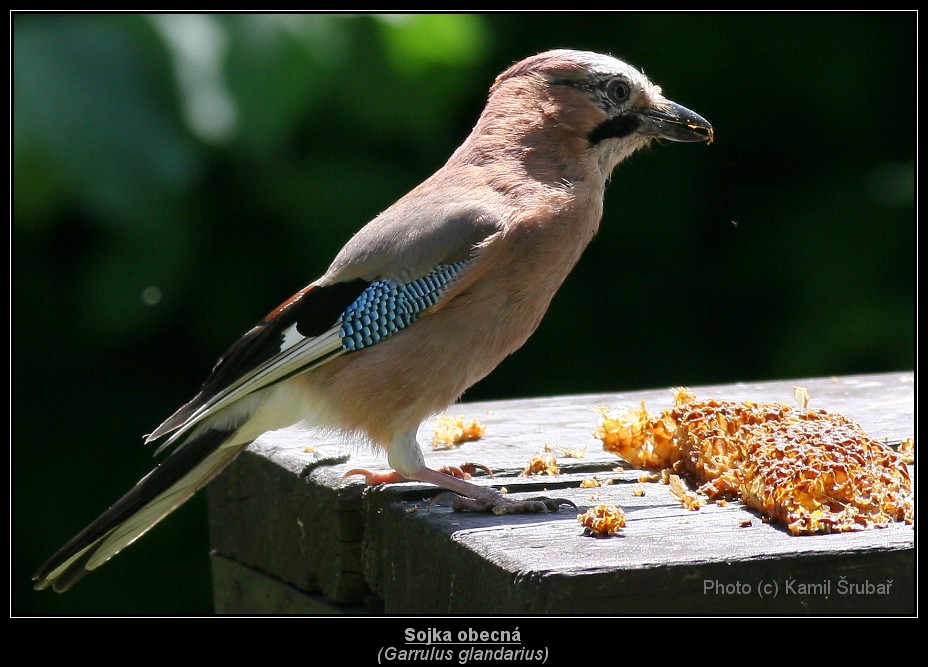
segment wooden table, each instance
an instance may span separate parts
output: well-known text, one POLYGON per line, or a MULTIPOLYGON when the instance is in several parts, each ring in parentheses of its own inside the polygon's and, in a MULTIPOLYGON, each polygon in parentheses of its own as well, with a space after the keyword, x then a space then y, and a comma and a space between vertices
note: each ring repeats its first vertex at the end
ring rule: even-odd
MULTIPOLYGON (((909 614, 915 614, 914 526, 898 523, 884 529, 798 538, 762 520, 738 501, 686 511, 661 483, 644 484, 645 496, 632 495, 642 471, 613 471, 622 461, 605 451, 591 433, 597 419, 592 407, 645 403, 652 413, 671 405, 670 389, 649 391, 458 404, 449 413, 479 420, 487 429, 484 437, 451 450, 429 451, 435 420, 426 421, 418 435, 432 467, 477 460, 493 469, 496 477, 475 477, 477 483, 506 487, 511 495, 543 492, 573 500, 582 510, 604 501, 621 505, 629 523, 617 538, 599 539, 585 536, 573 509, 544 515, 462 514, 427 502, 437 491, 428 485, 412 483, 366 488, 359 481, 339 482, 350 468, 386 469, 385 459, 335 440, 290 428, 260 437, 208 490, 216 610, 220 613, 491 614, 909 614), (546 446, 587 450, 583 458, 565 458, 555 449, 561 475, 521 477, 528 460, 546 446), (599 488, 580 488, 581 480, 592 477, 613 483, 599 488)), ((694 388, 698 398, 793 402, 793 386, 807 387, 812 407, 841 413, 859 422, 873 436, 895 442, 915 434, 914 373, 899 373, 694 388)))

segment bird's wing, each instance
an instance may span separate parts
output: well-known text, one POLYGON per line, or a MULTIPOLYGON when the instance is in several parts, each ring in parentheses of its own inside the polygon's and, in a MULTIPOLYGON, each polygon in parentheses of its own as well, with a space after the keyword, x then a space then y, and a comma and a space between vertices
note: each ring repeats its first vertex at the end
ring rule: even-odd
POLYGON ((368 280, 385 279, 403 283, 423 275, 436 266, 467 259, 473 256, 475 249, 500 230, 500 211, 506 208, 491 189, 478 189, 468 183, 474 180, 461 176, 451 183, 441 171, 372 221, 353 236, 336 257, 326 273, 318 282, 343 281, 359 278, 368 280))
POLYGON ((50 587, 59 592, 65 592, 89 571, 96 568, 140 537, 163 518, 185 502, 225 467, 242 447, 222 447, 229 434, 223 431, 207 431, 174 452, 142 479, 125 495, 54 554, 33 576, 36 581, 35 588, 39 590, 50 587))
POLYGON ((423 270, 394 247, 380 256, 369 250, 361 254, 367 273, 374 264, 382 267, 366 279, 349 275, 358 268, 349 258, 343 264, 346 274, 314 282, 280 305, 228 349, 215 366, 198 394, 149 435, 147 441, 166 438, 157 451, 177 445, 166 459, 125 495, 51 557, 34 575, 36 589, 51 587, 60 592, 68 589, 90 570, 95 569, 139 537, 194 494, 235 458, 253 435, 240 433, 238 427, 250 418, 254 407, 242 398, 282 380, 315 367, 338 355, 358 351, 394 334, 446 303, 481 275, 482 243, 471 234, 446 247, 443 255, 432 243, 429 256, 438 256, 437 263, 423 270), (228 408, 232 417, 223 423, 211 422, 208 428, 194 429, 206 419, 228 408), (388 277, 409 274, 409 279, 388 277))
POLYGON ((156 452, 175 444, 198 423, 248 395, 294 375, 316 367, 337 356, 369 346, 411 324, 429 310, 437 308, 479 275, 479 254, 474 251, 497 228, 483 221, 485 217, 467 213, 444 219, 444 224, 436 224, 434 214, 427 225, 385 214, 360 231, 345 248, 325 276, 288 299, 232 345, 218 361, 197 395, 147 436, 146 443, 169 436, 156 452), (416 239, 415 244, 369 242, 384 228, 384 219, 395 220, 390 226, 398 240, 416 239))
POLYGON ((295 373, 312 368, 339 354, 341 345, 337 323, 339 316, 369 285, 366 281, 358 279, 322 287, 312 283, 281 304, 231 346, 220 358, 195 397, 179 409, 147 436, 146 442, 157 440, 170 433, 175 433, 162 447, 173 443, 181 435, 198 422, 246 395, 283 379, 295 373))

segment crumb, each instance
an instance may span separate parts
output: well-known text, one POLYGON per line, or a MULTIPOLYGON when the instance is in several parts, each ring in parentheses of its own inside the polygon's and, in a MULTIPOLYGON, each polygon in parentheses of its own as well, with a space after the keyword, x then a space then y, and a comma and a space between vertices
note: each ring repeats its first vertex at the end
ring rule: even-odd
POLYGON ((580 488, 590 488, 601 487, 602 483, 595 478, 591 477, 583 479, 580 484, 580 488))
POLYGON ((557 447, 557 449, 563 457, 568 458, 583 458, 586 453, 587 447, 580 448, 576 449, 568 449, 561 447, 557 447))
POLYGON ((811 398, 808 389, 794 385, 793 390, 794 399, 801 410, 807 410, 811 398))
POLYGON ((568 449, 558 445, 558 446, 547 443, 545 443, 539 451, 540 453, 551 452, 557 452, 565 458, 583 458, 586 453, 586 447, 579 449, 568 449))
POLYGON ((464 418, 445 415, 438 418, 433 432, 432 445, 434 449, 451 449, 463 442, 477 440, 485 435, 485 427, 476 420, 465 422, 464 418))
POLYGON ((902 458, 903 462, 907 464, 914 464, 915 456, 915 441, 914 436, 905 439, 901 442, 897 450, 902 458))
POLYGON ((685 483, 681 477, 677 475, 670 475, 669 484, 671 494, 678 499, 685 508, 689 510, 699 510, 706 502, 697 496, 697 494, 687 488, 685 483))
POLYGON ((522 475, 527 476, 542 474, 555 475, 560 474, 560 470, 554 456, 546 455, 535 456, 530 459, 527 467, 523 470, 522 475))
POLYGON ((584 534, 599 537, 613 536, 626 525, 626 517, 622 509, 616 505, 600 504, 577 516, 578 520, 585 528, 584 534))
POLYGON ((632 492, 632 496, 641 497, 646 495, 645 489, 643 485, 639 484, 634 489, 632 492))
POLYGON ((753 523, 751 519, 744 519, 739 522, 739 527, 740 527, 744 528, 753 526, 753 523))

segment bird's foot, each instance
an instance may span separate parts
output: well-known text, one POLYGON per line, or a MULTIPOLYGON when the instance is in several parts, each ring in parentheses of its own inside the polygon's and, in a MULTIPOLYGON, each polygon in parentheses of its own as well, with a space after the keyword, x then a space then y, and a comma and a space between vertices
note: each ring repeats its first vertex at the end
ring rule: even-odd
POLYGON ((451 508, 457 511, 482 512, 492 512, 497 515, 512 514, 558 512, 561 506, 568 506, 577 511, 577 506, 570 500, 562 498, 536 497, 524 499, 510 498, 494 488, 480 488, 479 492, 474 493, 472 497, 461 496, 452 492, 445 492, 432 499, 430 506, 445 499, 451 499, 451 508))
POLYGON ((366 485, 371 486, 409 481, 409 480, 398 473, 394 471, 386 472, 376 472, 364 469, 352 469, 344 474, 341 479, 343 481, 352 476, 359 475, 364 476, 366 485))
POLYGON ((546 513, 559 511, 562 506, 568 506, 576 510, 577 506, 571 501, 561 498, 535 497, 523 499, 517 499, 505 495, 495 488, 480 486, 466 480, 481 469, 492 477, 492 471, 485 465, 473 463, 465 463, 460 466, 449 466, 436 470, 424 468, 416 472, 413 478, 408 478, 394 471, 388 472, 375 472, 364 469, 354 469, 344 474, 342 479, 355 475, 362 475, 369 486, 409 481, 419 481, 437 485, 449 490, 434 497, 428 507, 447 500, 455 511, 479 512, 492 512, 496 514, 546 513))
MULTIPOLYGON (((387 472, 376 472, 364 469, 353 469, 342 475, 342 480, 355 475, 360 475, 365 478, 365 482, 368 486, 413 481, 397 472, 393 471, 387 472)), ((482 464, 470 462, 466 462, 459 466, 447 466, 437 469, 438 472, 460 480, 470 479, 478 470, 482 470, 492 477, 493 473, 488 467, 482 464)))

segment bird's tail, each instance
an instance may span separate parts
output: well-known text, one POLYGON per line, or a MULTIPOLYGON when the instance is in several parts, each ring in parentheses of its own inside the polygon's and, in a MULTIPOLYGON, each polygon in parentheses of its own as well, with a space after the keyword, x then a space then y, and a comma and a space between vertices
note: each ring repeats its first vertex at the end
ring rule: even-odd
POLYGON ((134 487, 93 522, 60 549, 34 574, 35 588, 41 590, 49 587, 58 592, 66 591, 91 570, 97 568, 141 536, 172 511, 185 502, 226 467, 247 443, 235 440, 235 430, 229 431, 206 429, 183 443, 157 467, 137 483, 134 487))

